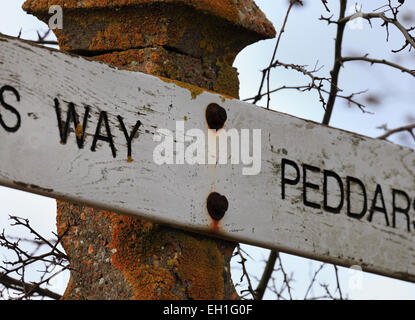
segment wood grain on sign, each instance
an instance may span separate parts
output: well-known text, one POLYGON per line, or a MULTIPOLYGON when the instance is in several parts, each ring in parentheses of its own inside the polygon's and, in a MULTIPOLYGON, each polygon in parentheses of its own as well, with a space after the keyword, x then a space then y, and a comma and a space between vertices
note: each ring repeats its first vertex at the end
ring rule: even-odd
MULTIPOLYGON (((415 152, 407 148, 331 128, 211 93, 188 89, 149 75, 112 68, 107 65, 36 46, 0 35, 0 184, 48 196, 133 215, 178 227, 346 266, 360 265, 364 270, 415 282, 415 152), (171 140, 179 142, 184 128, 187 138, 193 135, 191 129, 200 129, 208 135, 205 108, 215 102, 227 111, 226 132, 248 133, 250 139, 241 141, 253 145, 254 129, 261 129, 260 174, 244 175, 242 171, 250 168, 249 163, 229 164, 180 164, 180 156, 175 164, 157 165, 152 155, 161 142, 171 140), (218 223, 211 219, 206 208, 207 198, 213 191, 225 196, 229 206, 223 218, 218 223)), ((175 151, 176 157, 183 151, 179 147, 175 151)), ((186 139, 185 149, 192 143, 186 139)))

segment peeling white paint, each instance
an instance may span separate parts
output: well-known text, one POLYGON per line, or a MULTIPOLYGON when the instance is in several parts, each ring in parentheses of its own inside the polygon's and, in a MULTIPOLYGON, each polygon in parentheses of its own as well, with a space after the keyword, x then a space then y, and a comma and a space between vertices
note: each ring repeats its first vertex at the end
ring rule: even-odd
MULTIPOLYGON (((346 266, 359 265, 365 270, 405 280, 415 281, 415 204, 411 203, 410 216, 410 233, 406 228, 406 217, 401 213, 396 213, 396 227, 392 227, 392 188, 405 191, 413 203, 415 195, 414 151, 386 142, 331 128, 235 100, 223 99, 221 95, 205 92, 193 99, 188 90, 145 74, 119 70, 100 63, 42 48, 0 35, 0 87, 11 86, 19 92, 20 101, 10 92, 4 93, 4 100, 21 114, 21 127, 15 132, 8 132, 0 125, 0 184, 48 196, 133 215, 197 232, 205 232, 228 239, 261 246, 346 266), (174 131, 176 123, 186 115, 185 128, 206 129, 205 108, 213 101, 227 110, 226 128, 262 129, 262 170, 258 176, 245 176, 241 174, 242 165, 156 165, 152 158, 154 147, 153 135, 159 127, 174 131), (347 175, 360 179, 366 188, 369 211, 377 185, 381 185, 389 221, 389 227, 382 212, 375 212, 372 221, 368 221, 369 212, 360 220, 348 216, 346 202, 338 214, 304 205, 303 192, 304 188, 303 173, 304 164, 319 168, 320 172, 307 171, 307 183, 318 185, 319 191, 307 186, 308 201, 323 206, 323 169, 337 173, 345 185, 347 175), (60 101, 63 122, 66 118, 67 102, 73 102, 82 122, 85 105, 89 105, 90 109, 84 149, 78 148, 73 127, 66 144, 61 145, 54 106, 55 97, 60 101), (229 208, 218 227, 214 227, 206 209, 206 199, 213 190, 227 197, 229 208), (117 157, 113 158, 109 144, 103 141, 98 141, 96 153, 91 148, 100 111, 106 111, 113 136, 117 157), (286 198, 282 200, 282 159, 293 161, 299 168, 301 176, 297 185, 286 185, 286 198), (143 123, 132 145, 132 162, 128 162, 126 140, 119 126, 118 115, 123 118, 129 132, 138 119, 143 123)), ((15 124, 16 116, 0 103, 0 114, 4 122, 10 126, 15 124)), ((340 203, 340 196, 332 180, 327 192, 330 204, 340 203)), ((353 193, 351 197, 352 209, 362 208, 361 194, 353 193)), ((295 170, 288 165, 286 178, 295 179, 295 170)), ((381 206, 381 199, 377 197, 376 206, 381 206)), ((401 207, 406 204, 399 197, 401 207)))

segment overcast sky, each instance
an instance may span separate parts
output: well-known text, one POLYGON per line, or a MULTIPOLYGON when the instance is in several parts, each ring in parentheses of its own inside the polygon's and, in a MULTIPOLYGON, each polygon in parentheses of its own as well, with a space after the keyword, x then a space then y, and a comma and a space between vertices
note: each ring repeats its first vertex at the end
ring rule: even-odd
MULTIPOLYGON (((373 113, 363 113, 356 107, 349 108, 343 103, 337 103, 330 125, 372 137, 379 136, 383 131, 376 128, 385 123, 392 128, 408 123, 411 117, 415 118, 414 97, 414 78, 383 66, 371 66, 361 63, 350 63, 343 67, 340 78, 340 88, 347 94, 368 89, 368 93, 362 96, 362 101, 375 95, 381 104, 369 105, 367 110, 373 113)), ((328 75, 333 62, 335 26, 318 20, 321 14, 327 15, 319 1, 308 0, 304 8, 295 9, 291 15, 278 52, 278 59, 284 62, 313 66, 317 64, 321 66, 320 75, 328 75)), ((389 42, 386 42, 386 31, 380 28, 380 22, 373 23, 373 29, 365 22, 346 29, 343 52, 353 54, 369 54, 373 57, 394 60, 414 69, 414 53, 408 54, 407 52, 392 56, 391 49, 399 49, 403 42, 402 36, 391 27, 389 42)), ((27 217, 36 228, 45 234, 55 231, 56 204, 54 200, 22 192, 0 187, 0 230, 7 227, 9 214, 27 217)), ((368 274, 363 275, 362 286, 354 290, 349 288, 350 277, 354 273, 342 268, 341 277, 343 289, 348 292, 350 298, 379 299, 415 299, 415 285, 409 283, 368 274)), ((257 92, 261 74, 260 70, 268 66, 276 40, 267 40, 248 47, 238 56, 234 65, 239 70, 241 83, 240 95, 242 99, 254 96, 257 92)), ((22 37, 26 39, 34 39, 38 30, 47 30, 47 26, 31 16, 25 14, 21 8, 23 0, 2 0, 0 6, 0 33, 16 36, 22 28, 22 37)), ((271 105, 273 109, 303 118, 318 121, 322 120, 323 110, 316 93, 300 94, 293 91, 283 91, 273 96, 271 105)), ((288 270, 293 271, 296 281, 296 297, 300 298, 310 278, 312 271, 318 264, 305 259, 284 255, 288 270)), ((288 0, 257 0, 256 2, 279 30, 286 11, 288 0)), ((307 84, 307 80, 295 73, 284 70, 277 70, 272 73, 271 88, 275 88, 285 85, 307 84)), ((267 257, 268 250, 249 248, 249 253, 259 261, 267 257)), ((384 4, 384 0, 371 0, 369 5, 364 1, 363 11, 370 11, 384 4)), ((333 271, 328 267, 319 280, 334 283, 333 271)), ((56 279, 55 284, 60 292, 64 290, 68 277, 65 275, 56 279)), ((407 1, 405 13, 408 19, 411 13, 415 13, 415 5, 413 1, 407 1)), ((248 262, 251 269, 259 275, 263 262, 248 262)), ((395 142, 414 147, 406 136, 394 137, 395 142)), ((337 1, 330 1, 334 15, 338 14, 337 1)), ((235 270, 233 279, 237 280, 239 274, 235 270)), ((5 252, 0 249, 0 260, 5 252)), ((353 5, 348 12, 353 13, 353 5)), ((14 229, 7 228, 12 234, 14 229)), ((234 269, 238 265, 233 263, 234 269)))

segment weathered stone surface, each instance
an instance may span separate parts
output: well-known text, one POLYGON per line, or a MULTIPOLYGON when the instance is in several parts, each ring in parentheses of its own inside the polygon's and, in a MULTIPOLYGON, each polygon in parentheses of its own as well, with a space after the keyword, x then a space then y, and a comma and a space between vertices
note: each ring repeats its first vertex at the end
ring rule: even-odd
POLYGON ((170 51, 162 47, 153 48, 133 49, 94 56, 94 60, 102 61, 126 70, 143 72, 179 81, 185 83, 195 84, 199 87, 227 95, 233 97, 239 97, 239 83, 237 70, 228 64, 223 63, 218 65, 214 64, 203 63, 203 59, 193 57, 179 53, 170 51))
POLYGON ((72 270, 70 281, 63 299, 111 299, 115 300, 132 299, 146 300, 171 299, 237 299, 230 276, 229 266, 233 248, 233 244, 179 231, 135 218, 98 210, 61 201, 58 201, 57 227, 59 235, 65 234, 62 245, 69 256, 72 270))
MULTIPOLYGON (((244 47, 255 42, 275 35, 275 30, 253 1, 239 1, 233 0, 217 1, 70 1, 60 0, 52 3, 64 6, 64 25, 62 30, 54 30, 62 50, 89 56, 100 56, 105 59, 109 53, 119 52, 116 56, 130 59, 134 50, 140 55, 153 50, 153 56, 160 56, 153 60, 153 69, 158 69, 154 74, 160 75, 160 69, 166 69, 177 80, 187 82, 238 98, 237 72, 232 67, 235 57, 244 47), (197 70, 179 64, 177 69, 170 63, 177 60, 171 56, 186 57, 188 61, 194 58, 203 79, 195 79, 199 75, 191 73, 197 70), (168 51, 170 58, 168 63, 159 57, 166 55, 168 51), (126 57, 126 51, 131 56, 126 57)), ((23 5, 27 11, 35 15, 45 22, 49 20, 48 8, 51 1, 29 0, 23 5)), ((139 71, 150 72, 139 67, 139 71)))
POLYGON ((185 6, 190 7, 203 13, 209 14, 224 20, 258 34, 263 38, 271 38, 275 36, 275 31, 271 23, 267 20, 265 16, 252 0, 85 0, 81 1, 77 0, 27 0, 24 5, 24 8, 27 12, 37 14, 46 13, 51 5, 59 5, 66 9, 76 9, 123 8, 141 8, 145 6, 155 5, 172 4, 176 6, 185 6))

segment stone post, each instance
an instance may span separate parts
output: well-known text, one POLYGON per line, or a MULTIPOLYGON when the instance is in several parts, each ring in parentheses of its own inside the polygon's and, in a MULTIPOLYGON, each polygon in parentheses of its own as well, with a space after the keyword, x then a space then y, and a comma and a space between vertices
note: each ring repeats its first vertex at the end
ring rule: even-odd
MULTIPOLYGON (((78 54, 124 69, 143 72, 176 80, 237 98, 239 94, 239 83, 236 69, 232 67, 235 57, 244 47, 257 41, 275 36, 275 29, 252 0, 27 0, 22 8, 47 23, 51 16, 48 12, 50 4, 63 7, 63 30, 54 30, 61 50, 78 54)), ((69 257, 72 270, 70 281, 64 295, 65 299, 238 299, 230 274, 230 260, 236 244, 170 228, 132 217, 90 208, 58 200, 57 226, 59 235, 63 235, 63 245, 69 257)))

